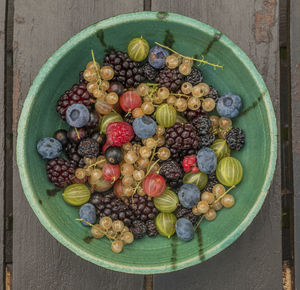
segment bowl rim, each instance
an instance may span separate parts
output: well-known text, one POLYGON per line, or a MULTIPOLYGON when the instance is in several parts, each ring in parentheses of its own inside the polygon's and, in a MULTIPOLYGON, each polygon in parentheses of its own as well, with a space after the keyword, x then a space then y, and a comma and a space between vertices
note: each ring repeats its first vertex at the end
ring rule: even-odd
MULTIPOLYGON (((30 88, 27 96, 24 102, 22 111, 19 119, 16 151, 18 168, 23 189, 27 199, 31 207, 41 223, 54 238, 77 255, 84 259, 97 265, 111 270, 128 273, 139 274, 148 274, 165 273, 174 271, 174 265, 166 264, 159 266, 147 267, 124 265, 115 263, 95 257, 76 245, 65 235, 56 229, 52 222, 48 218, 39 202, 34 199, 32 187, 29 174, 26 169, 24 146, 26 138, 25 134, 27 125, 26 119, 29 115, 31 110, 40 85, 47 74, 76 43, 91 36, 100 29, 119 24, 133 21, 148 20, 153 20, 176 22, 199 29, 213 36, 221 32, 207 24, 183 15, 172 13, 152 11, 138 12, 118 15, 98 22, 84 29, 72 37, 58 49, 55 52, 44 64, 35 78, 30 88)), ((251 223, 261 208, 270 187, 275 169, 277 157, 277 133, 276 118, 268 90, 261 76, 252 62, 244 52, 232 41, 227 36, 222 33, 222 38, 219 40, 233 52, 248 69, 250 74, 255 81, 262 95, 264 103, 266 108, 268 121, 270 128, 270 158, 264 184, 260 193, 254 205, 242 222, 236 229, 223 240, 205 253, 205 261, 222 251, 234 242, 246 229, 251 223)), ((197 264, 202 263, 197 254, 193 258, 177 263, 175 271, 183 269, 197 264)))

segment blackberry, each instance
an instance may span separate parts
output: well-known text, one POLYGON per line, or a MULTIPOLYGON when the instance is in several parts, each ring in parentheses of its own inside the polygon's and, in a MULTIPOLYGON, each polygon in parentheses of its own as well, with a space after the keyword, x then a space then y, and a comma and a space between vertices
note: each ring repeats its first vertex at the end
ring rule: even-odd
POLYGON ((143 221, 138 220, 134 220, 132 224, 133 224, 131 228, 130 226, 130 230, 134 236, 135 239, 139 239, 143 238, 146 234, 147 230, 147 226, 146 225, 143 221))
POLYGON ((114 71, 114 76, 113 81, 118 81, 123 84, 126 88, 137 87, 140 83, 144 81, 143 71, 139 64, 139 63, 133 61, 129 58, 128 54, 120 51, 112 51, 107 55, 105 56, 103 65, 108 65, 112 67, 114 71))
POLYGON ((213 186, 219 183, 218 179, 217 178, 215 173, 212 173, 208 175, 208 181, 204 189, 203 188, 203 192, 205 191, 212 192, 212 190, 213 186))
POLYGON ((175 123, 175 125, 171 127, 166 130, 165 139, 166 141, 165 146, 170 149, 171 155, 171 159, 176 160, 180 164, 185 155, 189 155, 194 154, 194 151, 198 148, 199 144, 199 137, 196 132, 195 128, 190 124, 175 123))
POLYGON ((147 62, 147 64, 146 62, 144 66, 143 64, 142 71, 143 69, 143 74, 145 78, 146 79, 150 81, 155 81, 155 79, 159 72, 159 70, 158 70, 153 67, 147 62))
POLYGON ((107 216, 111 217, 114 220, 119 220, 123 221, 126 226, 130 227, 132 224, 132 222, 136 220, 136 218, 132 210, 127 206, 125 202, 117 197, 114 193, 110 193, 105 195, 103 193, 99 193, 97 197, 97 199, 96 204, 94 200, 94 202, 96 209, 97 216, 100 218, 107 216))
POLYGON ((234 128, 230 130, 229 130, 226 135, 226 142, 228 145, 230 149, 239 151, 240 150, 242 149, 245 143, 245 136, 243 130, 239 128, 234 128))
POLYGON ((191 224, 196 224, 196 223, 198 220, 198 216, 197 216, 192 213, 192 209, 188 209, 182 206, 182 205, 178 205, 180 206, 176 209, 175 214, 178 220, 180 218, 185 218, 191 221, 193 223, 191 224))
POLYGON ((86 138, 79 143, 77 151, 80 156, 85 157, 91 158, 96 157, 99 155, 99 146, 98 142, 94 139, 90 138, 86 138))
POLYGON ((146 223, 147 230, 147 234, 149 237, 153 237, 157 236, 158 232, 156 228, 155 221, 153 220, 148 220, 146 223))
POLYGON ((199 143, 199 148, 202 147, 207 147, 213 144, 215 140, 215 135, 211 133, 207 133, 209 134, 202 135, 200 136, 199 143))
POLYGON ((210 90, 208 94, 209 95, 207 95, 203 98, 211 98, 217 103, 220 97, 218 91, 214 88, 211 86, 210 85, 210 90))
POLYGON ((63 95, 61 95, 57 103, 56 110, 60 115, 63 120, 65 120, 65 114, 67 109, 70 105, 78 103, 78 104, 82 104, 88 107, 89 111, 91 108, 91 103, 90 99, 91 97, 89 93, 86 88, 86 86, 84 83, 81 83, 73 85, 71 89, 66 91, 63 95))
POLYGON ((180 164, 179 164, 172 160, 168 160, 164 162, 163 161, 159 174, 162 175, 165 179, 167 184, 171 186, 172 187, 177 187, 183 184, 182 183, 184 172, 180 164))
POLYGON ((167 67, 166 67, 161 70, 160 71, 155 80, 155 82, 159 84, 160 87, 164 87, 168 88, 171 92, 176 92, 180 87, 183 82, 183 76, 179 71, 178 69, 170 69, 167 67))
POLYGON ((196 128, 198 134, 200 135, 204 135, 208 134, 212 126, 211 121, 208 116, 200 116, 193 119, 192 123, 195 128, 196 128))
POLYGON ((184 81, 187 82, 189 82, 194 86, 202 82, 203 78, 201 71, 197 68, 196 67, 192 67, 191 73, 185 77, 184 81))
POLYGON ((200 108, 196 110, 192 110, 188 108, 187 109, 187 110, 183 112, 183 116, 190 122, 197 117, 204 115, 206 115, 206 114, 201 107, 200 108))
POLYGON ((156 209, 152 200, 148 200, 148 198, 145 194, 145 196, 139 196, 138 194, 134 194, 132 198, 129 199, 130 205, 129 203, 129 207, 133 212, 137 219, 142 221, 153 220, 158 213, 158 210, 156 209))
POLYGON ((76 167, 80 167, 81 168, 85 166, 84 158, 78 154, 77 150, 78 146, 77 144, 73 143, 69 142, 71 143, 68 143, 65 149, 65 152, 71 164, 72 164, 76 167))
POLYGON ((47 163, 46 167, 47 175, 51 183, 58 187, 64 188, 72 183, 71 182, 71 181, 74 176, 75 170, 75 166, 68 161, 62 158, 54 158, 56 159, 49 160, 47 163))
POLYGON ((80 83, 84 83, 86 85, 89 83, 84 79, 83 75, 84 71, 81 71, 79 74, 79 81, 80 83))

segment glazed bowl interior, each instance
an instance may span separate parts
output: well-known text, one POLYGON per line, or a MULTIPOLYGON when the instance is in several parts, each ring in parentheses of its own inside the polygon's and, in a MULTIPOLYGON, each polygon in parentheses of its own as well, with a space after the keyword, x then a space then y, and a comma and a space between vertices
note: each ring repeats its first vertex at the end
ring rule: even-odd
POLYGON ((268 92, 262 79, 249 59, 239 48, 220 32, 205 24, 181 15, 151 12, 142 12, 117 16, 92 25, 75 36, 59 49, 54 54, 41 69, 32 86, 25 102, 19 124, 17 150, 18 164, 24 191, 31 206, 46 229, 59 241, 79 256, 98 265, 113 270, 132 273, 160 273, 178 270, 204 261, 223 250, 239 237, 251 222, 259 210, 267 193, 272 178, 276 160, 276 129, 274 113, 268 92), (97 61, 101 62, 106 50, 112 48, 126 52, 129 39, 142 35, 152 47, 155 41, 162 43, 174 40, 173 48, 177 51, 189 56, 204 56, 207 61, 224 65, 223 69, 213 69, 210 65, 200 66, 205 82, 217 88, 221 95, 228 92, 240 95, 244 101, 241 116, 234 120, 234 126, 242 128, 246 135, 246 145, 242 151, 231 154, 240 160, 244 168, 244 176, 242 181, 232 192, 236 198, 236 205, 230 209, 224 209, 219 212, 215 221, 211 222, 203 221, 195 237, 191 242, 185 243, 173 237, 169 239, 161 236, 139 240, 125 247, 121 254, 113 254, 110 249, 110 242, 106 239, 87 239, 90 235, 90 229, 81 225, 75 220, 78 216, 78 208, 70 206, 63 201, 61 191, 54 196, 49 196, 49 190, 54 188, 48 180, 45 171, 45 163, 36 152, 36 142, 43 137, 52 136, 55 130, 67 127, 55 111, 56 103, 60 95, 78 81, 78 74, 91 59, 91 50, 93 48, 97 61))

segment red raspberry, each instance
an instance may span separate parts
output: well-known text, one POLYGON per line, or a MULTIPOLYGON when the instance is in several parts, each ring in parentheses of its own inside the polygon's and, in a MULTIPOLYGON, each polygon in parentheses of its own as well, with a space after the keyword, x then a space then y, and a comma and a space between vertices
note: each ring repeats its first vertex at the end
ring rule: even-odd
POLYGON ((193 171, 191 172, 195 173, 199 171, 199 170, 196 163, 196 156, 194 155, 189 155, 191 156, 186 156, 182 162, 182 166, 183 166, 185 172, 193 171))
POLYGON ((111 146, 121 146, 126 143, 131 141, 132 140, 134 136, 134 132, 132 126, 126 122, 113 122, 108 125, 106 131, 106 135, 107 139, 106 143, 110 145, 111 146))

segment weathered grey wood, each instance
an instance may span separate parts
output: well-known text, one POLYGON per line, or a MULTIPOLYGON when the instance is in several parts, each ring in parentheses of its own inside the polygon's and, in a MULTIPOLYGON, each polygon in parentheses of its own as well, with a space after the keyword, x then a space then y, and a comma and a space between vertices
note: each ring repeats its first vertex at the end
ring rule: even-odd
MULTIPOLYGON (((13 248, 13 289, 80 289, 142 289, 144 277, 124 274, 106 270, 81 259, 57 242, 40 224, 28 204, 22 190, 18 175, 16 164, 14 170, 14 225, 13 248)), ((26 0, 15 0, 14 35, 14 92, 13 96, 14 104, 14 134, 16 138, 17 119, 30 85, 41 66, 54 51, 73 35, 87 26, 105 18, 122 13, 143 10, 143 1, 139 0, 120 1, 74 0, 50 0, 42 1, 26 0)))
MULTIPOLYGON (((154 290, 167 289, 254 289, 281 289, 281 216, 280 193, 281 189, 280 182, 280 158, 279 156, 277 168, 272 186, 261 211, 247 230, 235 243, 218 255, 203 264, 175 273, 154 276, 154 290)), ((167 0, 163 1, 153 0, 151 9, 155 11, 170 11, 186 15, 210 24, 224 33, 245 51, 255 64, 262 75, 268 87, 279 123, 279 84, 278 17, 278 1, 272 0, 243 1, 235 0, 213 0, 201 1, 193 0, 184 2, 175 0, 167 0)))
POLYGON ((6 9, 6 1, 2 0, 0 2, 0 124, 0 164, 3 166, 0 166, 0 216, 1 220, 0 225, 0 289, 4 288, 3 280, 4 268, 4 248, 3 250, 4 242, 5 221, 4 214, 4 202, 5 180, 5 172, 4 168, 5 160, 5 88, 4 84, 5 80, 5 23, 6 17, 5 13, 6 9))
POLYGON ((293 162, 294 184, 294 259, 295 267, 294 271, 295 275, 295 289, 300 289, 300 33, 299 35, 300 27, 299 17, 300 13, 300 1, 291 1, 290 14, 290 42, 291 64, 291 98, 292 120, 293 152, 293 162))

